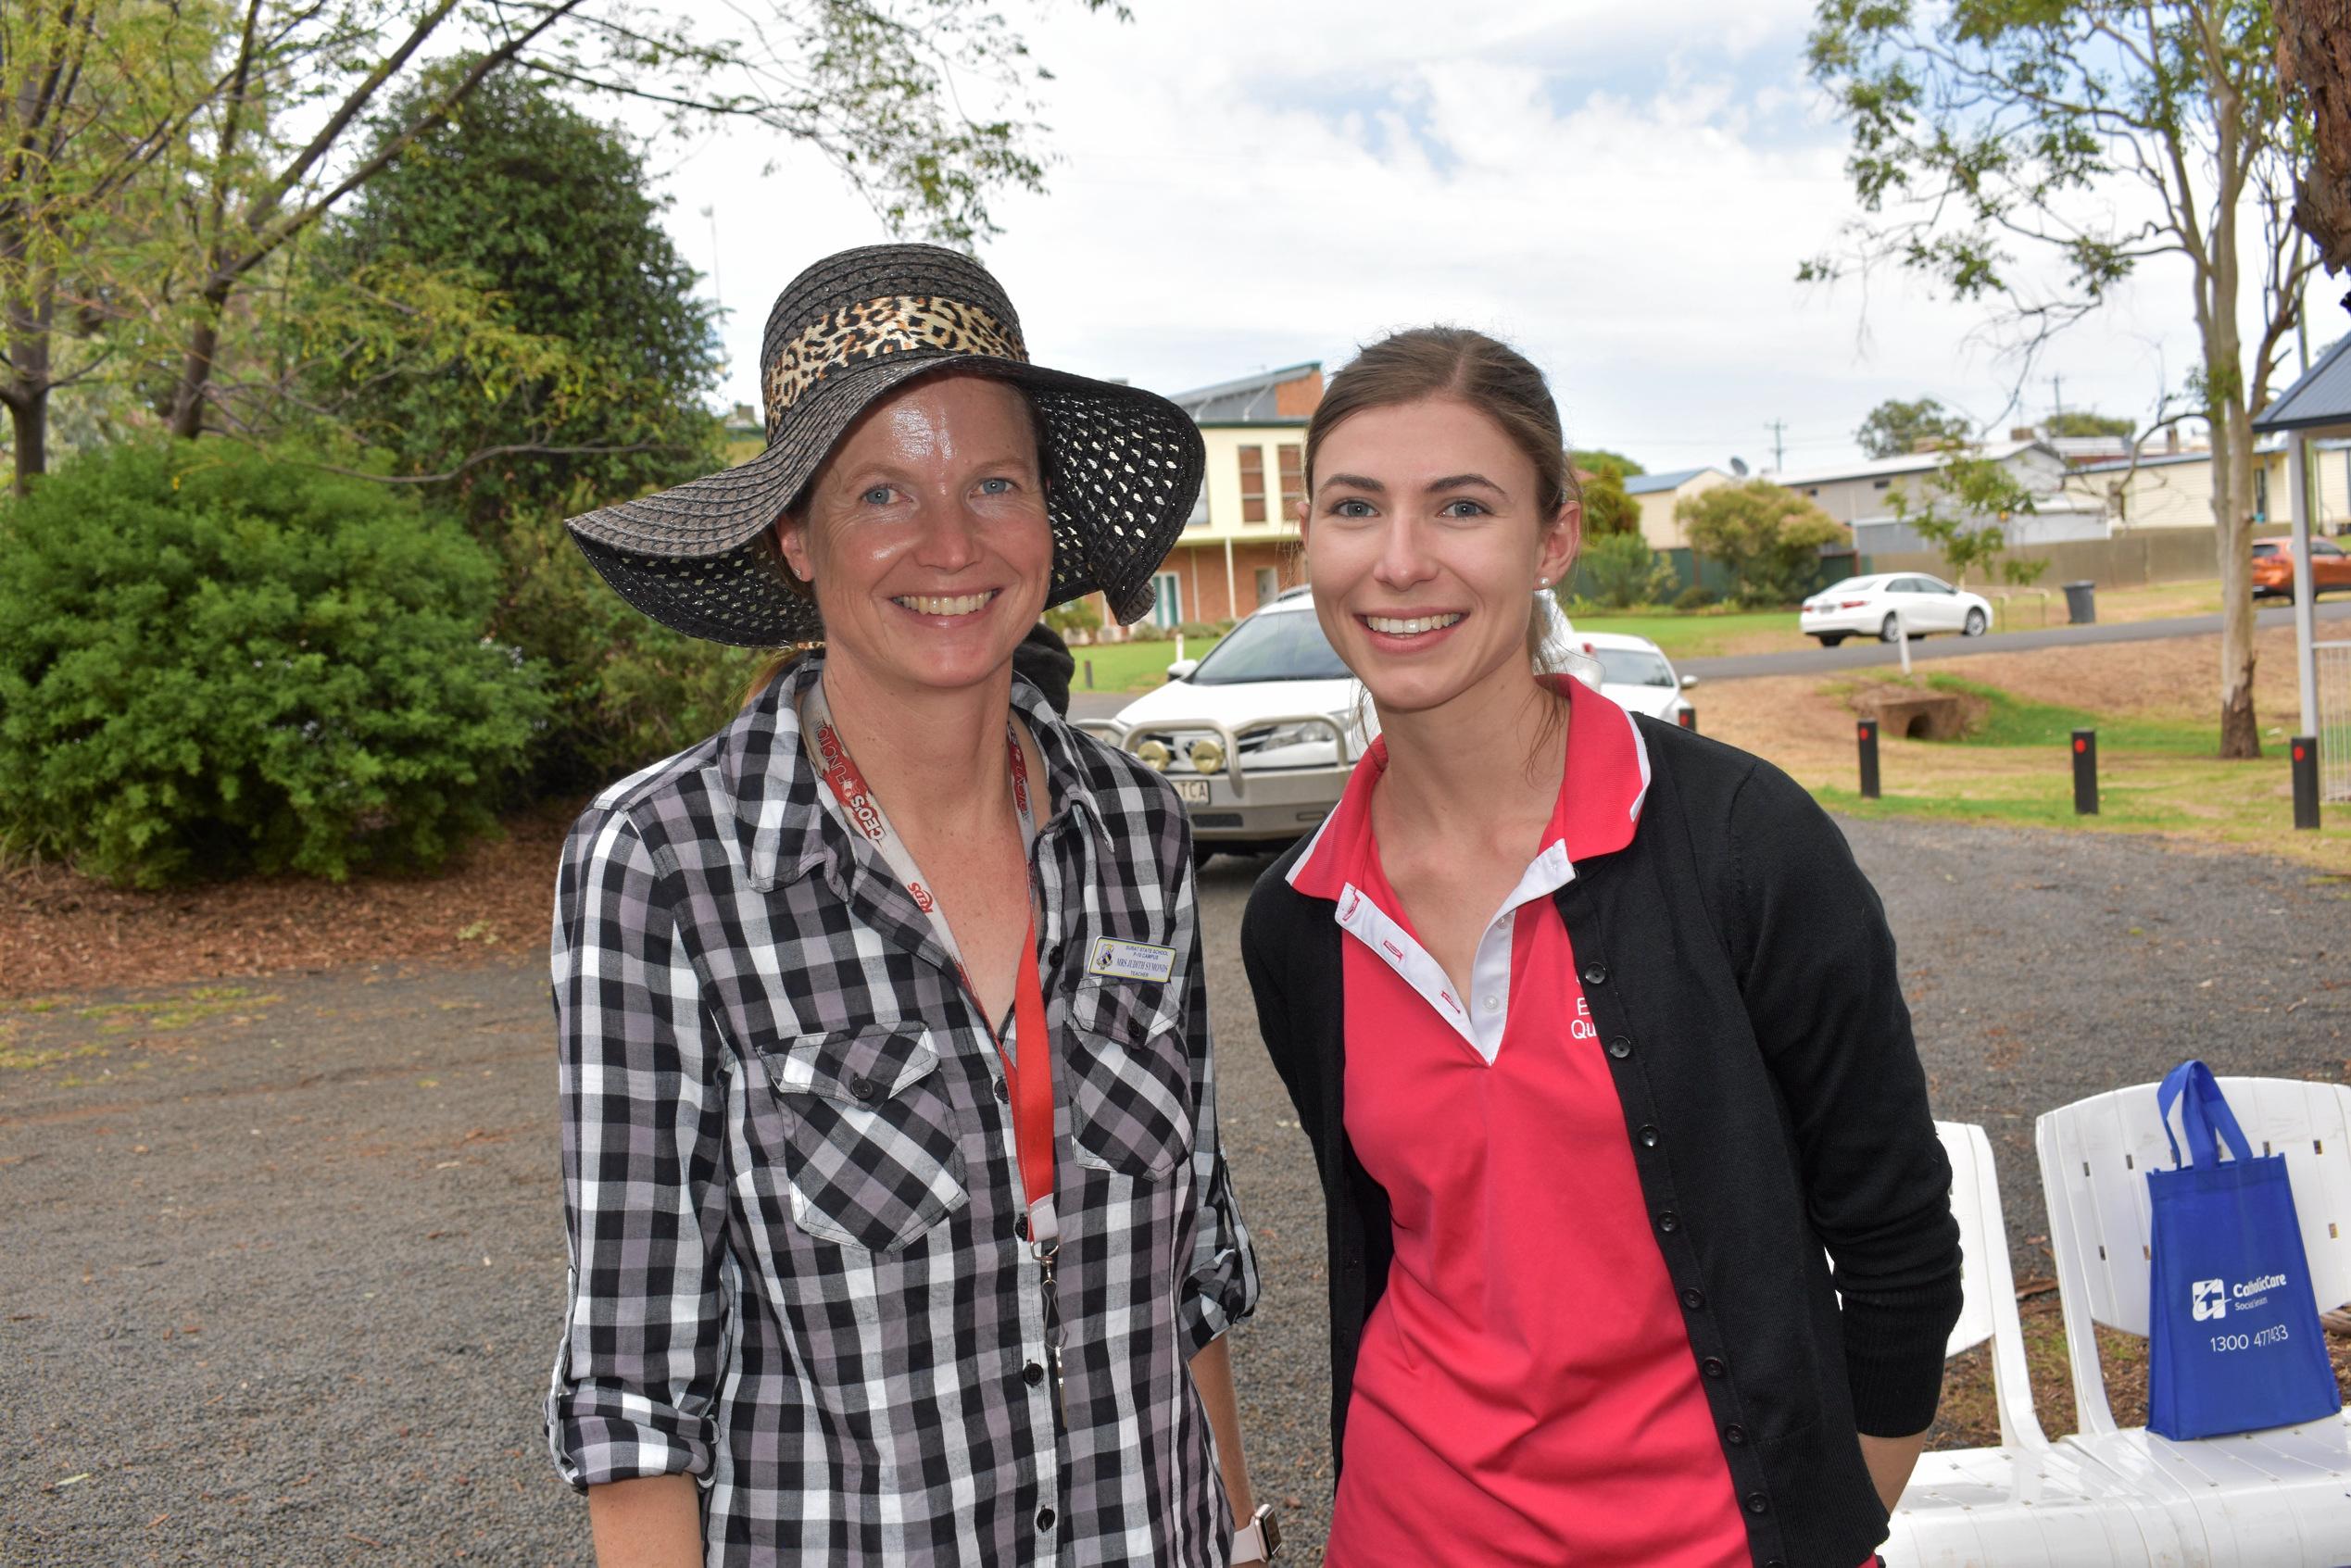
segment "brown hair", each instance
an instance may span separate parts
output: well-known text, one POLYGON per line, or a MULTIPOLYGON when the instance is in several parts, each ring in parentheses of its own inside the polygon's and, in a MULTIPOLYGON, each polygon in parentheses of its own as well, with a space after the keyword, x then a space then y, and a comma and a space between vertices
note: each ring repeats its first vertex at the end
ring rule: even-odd
MULTIPOLYGON (((1537 479, 1536 500, 1540 525, 1546 527, 1564 503, 1582 504, 1582 491, 1567 455, 1558 409, 1541 370, 1508 345, 1476 330, 1440 325, 1405 330, 1365 346, 1332 378, 1308 425, 1304 453, 1305 484, 1311 499, 1317 454, 1324 440, 1345 420, 1364 410, 1441 397, 1457 399, 1488 417, 1531 462, 1537 479)), ((1545 627, 1539 606, 1530 609, 1528 640, 1530 658, 1539 655, 1545 627)))

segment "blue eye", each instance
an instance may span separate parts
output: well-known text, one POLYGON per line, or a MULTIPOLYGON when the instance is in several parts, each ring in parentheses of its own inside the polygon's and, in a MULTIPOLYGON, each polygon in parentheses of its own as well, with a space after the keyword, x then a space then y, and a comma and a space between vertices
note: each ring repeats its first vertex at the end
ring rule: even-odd
POLYGON ((1374 515, 1374 509, 1369 502, 1363 499, 1351 497, 1335 503, 1331 508, 1331 514, 1338 517, 1355 518, 1366 518, 1374 515))
POLYGON ((879 506, 886 504, 894 493, 890 486, 885 485, 875 485, 863 493, 861 499, 868 504, 879 506))
POLYGON ((1478 502, 1465 498, 1459 498, 1449 503, 1440 509, 1440 516, 1454 518, 1467 518, 1489 515, 1488 508, 1478 502))
POLYGON ((994 477, 983 481, 981 484, 982 494, 1001 495, 1011 493, 1013 488, 1013 483, 1009 478, 994 477))

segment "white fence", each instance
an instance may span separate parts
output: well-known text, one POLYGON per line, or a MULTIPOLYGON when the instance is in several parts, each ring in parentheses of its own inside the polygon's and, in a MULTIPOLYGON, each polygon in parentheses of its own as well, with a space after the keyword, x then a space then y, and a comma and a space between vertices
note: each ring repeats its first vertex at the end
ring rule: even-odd
POLYGON ((2319 720, 2320 798, 2329 802, 2351 802, 2351 641, 2332 641, 2315 644, 2319 720))

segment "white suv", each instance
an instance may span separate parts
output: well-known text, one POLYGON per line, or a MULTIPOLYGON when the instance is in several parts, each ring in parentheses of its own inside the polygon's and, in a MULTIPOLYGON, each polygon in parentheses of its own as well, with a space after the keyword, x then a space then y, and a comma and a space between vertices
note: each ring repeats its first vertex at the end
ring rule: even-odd
MULTIPOLYGON (((1339 800, 1352 766, 1377 730, 1374 706, 1321 631, 1308 589, 1297 586, 1250 614, 1201 659, 1170 664, 1168 684, 1131 702, 1114 719, 1083 725, 1167 775, 1187 805, 1199 862, 1220 850, 1251 852, 1279 847, 1313 830, 1339 800)), ((1574 662, 1568 621, 1550 595, 1540 595, 1552 621, 1542 663, 1553 669, 1574 662)))

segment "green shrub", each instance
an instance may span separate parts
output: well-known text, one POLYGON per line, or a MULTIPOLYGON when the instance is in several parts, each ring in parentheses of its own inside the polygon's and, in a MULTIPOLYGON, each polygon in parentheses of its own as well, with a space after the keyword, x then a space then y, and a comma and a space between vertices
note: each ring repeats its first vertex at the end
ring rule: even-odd
POLYGON ((1637 532, 1604 533, 1590 540, 1583 550, 1579 566, 1580 583, 1587 596, 1603 608, 1620 610, 1653 603, 1671 587, 1677 574, 1637 532))
POLYGON ((600 581, 558 522, 512 533, 503 544, 504 600, 493 623, 497 639, 547 662, 551 710, 532 748, 529 787, 534 795, 586 792, 701 740, 725 725, 738 710, 748 682, 771 657, 770 651, 733 648, 673 633, 640 612, 600 581))
POLYGON ((1067 641, 1072 640, 1074 633, 1092 633, 1102 627, 1102 617, 1093 596, 1089 595, 1045 610, 1042 618, 1047 625, 1067 641))
POLYGON ((1682 589, 1671 601, 1671 608, 1679 611, 1691 611, 1706 608, 1716 603, 1718 596, 1698 583, 1693 582, 1682 589))
POLYGON ((482 547, 388 485, 262 458, 223 443, 103 449, 77 459, 0 509, 0 839, 18 851, 66 857, 109 881, 148 886, 189 877, 286 870, 337 878, 369 862, 432 865, 469 835, 494 825, 493 809, 547 710, 536 665, 479 636, 496 592, 497 565, 482 547))

